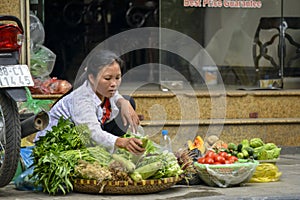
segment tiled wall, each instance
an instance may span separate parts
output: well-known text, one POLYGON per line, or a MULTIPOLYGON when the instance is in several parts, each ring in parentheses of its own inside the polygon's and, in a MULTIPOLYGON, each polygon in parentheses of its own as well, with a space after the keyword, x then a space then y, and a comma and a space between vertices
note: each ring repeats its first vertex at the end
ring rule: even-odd
POLYGON ((192 139, 197 135, 201 135, 204 139, 206 135, 216 134, 223 140, 227 142, 239 142, 243 139, 249 139, 253 137, 259 137, 268 142, 273 142, 282 146, 300 146, 300 90, 294 90, 258 91, 246 91, 232 90, 221 94, 217 92, 213 93, 208 93, 204 91, 197 92, 193 95, 186 93, 181 94, 153 92, 146 95, 142 95, 137 92, 133 96, 136 102, 138 114, 143 115, 145 119, 142 123, 146 133, 151 136, 154 141, 159 142, 160 133, 163 128, 168 129, 171 135, 175 148, 179 148, 186 143, 187 140, 192 139), (257 118, 250 118, 249 113, 255 113, 257 118), (212 122, 211 118, 216 118, 212 122))
POLYGON ((0 15, 6 15, 8 14, 13 15, 19 18, 20 18, 21 9, 20 6, 20 0, 0 0, 0 15))

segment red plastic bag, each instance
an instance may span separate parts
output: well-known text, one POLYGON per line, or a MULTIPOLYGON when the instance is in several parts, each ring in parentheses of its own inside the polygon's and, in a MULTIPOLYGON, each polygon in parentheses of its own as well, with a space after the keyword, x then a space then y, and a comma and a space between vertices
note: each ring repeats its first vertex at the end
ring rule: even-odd
POLYGON ((34 79, 35 86, 29 87, 31 93, 34 94, 63 94, 69 91, 72 87, 72 86, 68 81, 64 80, 58 79, 56 77, 50 78, 49 78, 45 80, 38 79, 34 79))

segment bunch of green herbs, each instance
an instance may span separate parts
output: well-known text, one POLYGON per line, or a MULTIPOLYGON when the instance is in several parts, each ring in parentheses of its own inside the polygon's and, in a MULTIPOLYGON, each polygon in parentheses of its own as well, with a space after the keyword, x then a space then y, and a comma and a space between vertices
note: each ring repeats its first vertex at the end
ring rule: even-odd
POLYGON ((101 157, 103 160, 98 161, 92 154, 94 150, 89 151, 89 149, 94 147, 86 148, 91 145, 90 134, 88 127, 84 125, 75 126, 69 119, 65 119, 61 117, 59 120, 57 125, 52 127, 52 130, 47 131, 46 136, 41 136, 37 142, 32 154, 33 158, 34 171, 32 175, 37 177, 35 184, 37 186, 42 186, 44 192, 54 195, 58 193, 66 194, 74 189, 72 183, 75 176, 74 170, 79 160, 85 160, 91 162, 99 161, 104 164, 109 162, 109 156, 101 157))

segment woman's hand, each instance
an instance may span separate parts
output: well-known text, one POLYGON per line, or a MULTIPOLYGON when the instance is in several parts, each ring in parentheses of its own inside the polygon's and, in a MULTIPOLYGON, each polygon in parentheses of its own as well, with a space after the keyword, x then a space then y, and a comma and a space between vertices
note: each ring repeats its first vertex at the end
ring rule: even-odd
POLYGON ((140 123, 139 118, 137 114, 133 108, 128 100, 122 98, 118 100, 118 105, 120 108, 121 115, 124 126, 130 125, 130 128, 133 133, 136 133, 137 129, 137 128, 139 124, 140 123))
POLYGON ((145 150, 145 149, 141 147, 142 143, 142 141, 136 138, 118 138, 116 141, 115 145, 120 148, 124 148, 128 150, 130 152, 136 154, 140 154, 144 152, 145 150))

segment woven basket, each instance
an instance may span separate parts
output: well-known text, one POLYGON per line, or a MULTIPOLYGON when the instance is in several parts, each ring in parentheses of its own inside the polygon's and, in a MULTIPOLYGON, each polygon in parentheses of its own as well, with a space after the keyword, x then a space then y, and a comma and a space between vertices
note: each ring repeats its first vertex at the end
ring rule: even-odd
POLYGON ((137 182, 133 182, 133 183, 126 181, 103 181, 99 183, 97 180, 93 180, 77 179, 75 180, 73 185, 75 193, 76 192, 87 193, 100 194, 98 193, 105 194, 141 194, 154 193, 166 190, 168 189, 182 179, 182 177, 171 177, 169 178, 157 179, 149 180, 145 180, 137 182))
POLYGON ((194 164, 199 176, 203 181, 205 183, 210 186, 228 187, 231 186, 240 185, 249 181, 251 178, 259 162, 254 160, 250 161, 239 159, 239 162, 238 162, 231 164, 224 164, 214 165, 194 163, 194 164))

